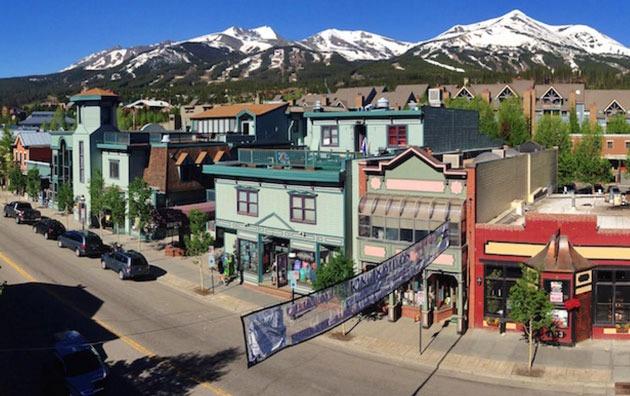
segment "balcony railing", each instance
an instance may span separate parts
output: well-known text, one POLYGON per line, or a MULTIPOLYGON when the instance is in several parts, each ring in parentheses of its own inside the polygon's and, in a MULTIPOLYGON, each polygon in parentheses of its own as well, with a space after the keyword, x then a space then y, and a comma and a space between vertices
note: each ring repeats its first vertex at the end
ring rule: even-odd
POLYGON ((332 169, 336 170, 345 168, 345 160, 357 158, 355 153, 341 153, 323 152, 303 150, 293 150, 289 149, 285 150, 261 149, 238 149, 238 161, 242 163, 271 166, 308 168, 327 169, 332 169))
POLYGON ((103 137, 103 143, 106 144, 126 145, 135 144, 145 144, 149 142, 149 136, 147 133, 137 132, 104 132, 103 137))

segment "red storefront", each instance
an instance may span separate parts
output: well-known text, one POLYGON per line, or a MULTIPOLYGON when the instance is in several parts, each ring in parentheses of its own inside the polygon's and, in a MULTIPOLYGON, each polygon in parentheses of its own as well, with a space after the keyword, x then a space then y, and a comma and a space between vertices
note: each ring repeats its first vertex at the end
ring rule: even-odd
MULTIPOLYGON (((537 269, 542 273, 541 286, 546 288, 558 309, 559 321, 566 320, 566 326, 559 341, 563 343, 572 343, 587 338, 609 338, 630 339, 630 228, 613 228, 609 226, 605 229, 598 225, 598 216, 594 214, 567 214, 527 213, 522 221, 505 224, 475 224, 471 243, 474 247, 470 253, 469 282, 469 326, 480 328, 499 328, 498 323, 505 323, 506 330, 515 330, 517 326, 509 321, 509 289, 520 276, 522 263, 537 269), (563 307, 570 300, 569 304, 578 306, 563 307)), ((624 225, 630 210, 619 224, 624 225)))

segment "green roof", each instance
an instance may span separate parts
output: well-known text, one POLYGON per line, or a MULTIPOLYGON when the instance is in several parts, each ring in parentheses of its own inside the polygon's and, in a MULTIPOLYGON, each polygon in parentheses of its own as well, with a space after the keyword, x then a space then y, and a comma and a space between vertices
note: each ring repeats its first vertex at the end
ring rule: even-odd
POLYGON ((387 118, 391 117, 408 118, 414 118, 422 116, 422 110, 371 110, 369 111, 352 111, 330 112, 308 112, 304 113, 304 118, 321 119, 333 119, 338 118, 343 119, 366 118, 387 118))
POLYGON ((259 179, 276 180, 292 182, 303 182, 340 183, 343 171, 337 170, 311 170, 291 168, 292 169, 276 169, 264 167, 250 167, 227 165, 216 164, 212 165, 203 165, 203 173, 216 176, 220 176, 236 178, 246 178, 259 179))

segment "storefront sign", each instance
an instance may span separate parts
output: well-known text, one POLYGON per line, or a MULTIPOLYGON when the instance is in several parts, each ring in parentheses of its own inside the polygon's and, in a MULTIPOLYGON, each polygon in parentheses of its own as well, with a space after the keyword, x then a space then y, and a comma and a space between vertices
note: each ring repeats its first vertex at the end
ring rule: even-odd
POLYGON ((449 246, 448 223, 443 223, 434 231, 421 240, 403 251, 379 264, 372 269, 329 287, 309 294, 289 302, 279 304, 250 313, 241 317, 244 333, 248 365, 250 367, 268 358, 281 350, 308 340, 333 328, 381 300, 422 271, 449 246))
POLYGON ((562 303, 563 299, 562 282, 558 281, 551 281, 550 284, 551 288, 550 295, 550 302, 555 303, 562 303))

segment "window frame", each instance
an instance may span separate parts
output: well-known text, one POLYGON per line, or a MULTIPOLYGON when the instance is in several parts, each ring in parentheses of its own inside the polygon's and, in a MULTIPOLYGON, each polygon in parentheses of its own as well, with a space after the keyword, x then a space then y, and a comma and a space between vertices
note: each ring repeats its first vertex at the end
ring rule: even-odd
POLYGON ((120 160, 114 159, 108 159, 109 167, 109 178, 112 180, 120 180, 120 160), (112 165, 116 164, 116 177, 112 176, 112 165))
POLYGON ((310 224, 317 224, 317 211, 316 196, 309 194, 294 194, 289 194, 289 199, 290 203, 289 208, 289 215, 290 221, 295 223, 310 224), (313 203, 312 208, 307 208, 306 205, 307 200, 312 200, 313 203), (313 216, 313 220, 309 220, 306 216, 307 212, 312 212, 313 216), (294 200, 299 200, 301 203, 301 207, 294 206, 294 200), (299 211, 302 215, 299 217, 294 217, 294 211, 299 211))
POLYGON ((78 143, 79 157, 79 182, 81 183, 85 183, 85 164, 84 151, 85 147, 83 139, 82 141, 81 139, 78 143))
POLYGON ((510 283, 514 283, 520 278, 515 278, 507 275, 507 269, 520 269, 519 263, 515 262, 485 261, 483 263, 484 272, 483 293, 483 317, 501 318, 511 320, 509 316, 508 309, 509 290, 511 289, 510 283), (501 282, 501 289, 502 295, 498 297, 492 297, 491 299, 500 301, 498 309, 502 310, 503 314, 489 313, 488 308, 488 301, 489 299, 487 293, 488 281, 496 281, 501 282), (490 268, 499 268, 500 266, 502 273, 500 277, 494 278, 489 278, 488 273, 490 268))
POLYGON ((338 125, 321 125, 320 127, 321 137, 320 141, 322 147, 339 147, 339 130, 338 125), (326 143, 326 139, 328 139, 330 143, 326 143))
POLYGON ((255 217, 258 217, 259 209, 259 195, 257 190, 254 190, 242 188, 236 188, 236 205, 237 213, 240 215, 255 217), (247 194, 245 200, 241 200, 241 193, 247 194), (251 196, 256 196, 255 202, 252 202, 251 196), (252 206, 255 206, 255 210, 256 211, 252 210, 252 206), (242 205, 244 205, 244 210, 242 210, 242 205))
POLYGON ((623 313, 623 308, 626 307, 630 310, 630 301, 617 303, 618 294, 617 291, 617 286, 621 287, 630 288, 630 279, 624 280, 617 279, 617 272, 628 272, 630 269, 618 268, 599 268, 594 271, 593 278, 594 279, 592 311, 592 323, 596 326, 613 326, 626 324, 630 323, 630 314, 628 314, 627 321, 616 321, 617 308, 621 308, 623 313), (610 305, 611 321, 602 321, 598 320, 598 305, 610 305), (611 287, 610 293, 611 297, 611 303, 600 303, 598 298, 600 293, 599 288, 601 286, 607 286, 611 287), (610 273, 610 280, 599 280, 600 273, 610 273), (622 305, 621 307, 617 307, 618 303, 622 305))
POLYGON ((407 146, 409 142, 408 137, 408 125, 404 124, 394 124, 390 125, 387 125, 386 135, 387 137, 387 148, 394 148, 403 147, 407 146), (395 139, 395 144, 392 143, 392 137, 396 138, 395 139), (401 130, 404 131, 404 138, 402 138, 401 130), (395 136, 391 136, 393 131, 395 131, 395 136))

